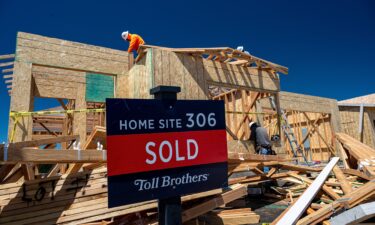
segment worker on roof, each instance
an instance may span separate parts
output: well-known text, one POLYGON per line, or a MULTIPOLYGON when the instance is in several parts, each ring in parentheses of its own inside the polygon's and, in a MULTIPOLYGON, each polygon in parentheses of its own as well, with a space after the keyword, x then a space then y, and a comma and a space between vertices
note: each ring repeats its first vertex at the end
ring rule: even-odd
POLYGON ((136 34, 132 34, 127 31, 126 31, 122 33, 122 38, 126 41, 130 42, 128 50, 129 54, 130 53, 134 51, 138 52, 139 46, 145 44, 145 43, 141 36, 140 36, 136 34))

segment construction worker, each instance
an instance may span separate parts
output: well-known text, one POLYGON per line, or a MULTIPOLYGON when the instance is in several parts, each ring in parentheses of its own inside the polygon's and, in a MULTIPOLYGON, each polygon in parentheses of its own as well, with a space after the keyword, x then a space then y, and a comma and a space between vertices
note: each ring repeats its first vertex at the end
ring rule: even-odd
POLYGON ((134 51, 138 52, 139 46, 145 44, 145 43, 141 36, 140 36, 136 34, 132 34, 127 31, 126 31, 122 33, 122 38, 126 41, 130 42, 128 50, 129 54, 130 53, 134 51))
MULTIPOLYGON (((259 126, 256 122, 251 122, 250 121, 249 126, 251 132, 250 136, 250 140, 255 142, 255 149, 257 153, 257 154, 266 155, 275 155, 275 153, 272 149, 271 141, 270 140, 267 131, 264 127, 259 126)), ((264 172, 268 173, 269 169, 269 167, 264 167, 264 172)))

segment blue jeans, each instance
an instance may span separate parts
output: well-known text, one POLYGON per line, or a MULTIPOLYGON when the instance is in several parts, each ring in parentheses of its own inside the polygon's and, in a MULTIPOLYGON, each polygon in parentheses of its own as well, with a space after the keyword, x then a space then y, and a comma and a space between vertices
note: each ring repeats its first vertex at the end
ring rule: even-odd
MULTIPOLYGON (((269 154, 269 150, 265 148, 261 147, 259 151, 259 154, 264 155, 268 155, 269 154)), ((263 171, 264 173, 268 173, 270 169, 268 168, 270 167, 263 167, 263 171)))

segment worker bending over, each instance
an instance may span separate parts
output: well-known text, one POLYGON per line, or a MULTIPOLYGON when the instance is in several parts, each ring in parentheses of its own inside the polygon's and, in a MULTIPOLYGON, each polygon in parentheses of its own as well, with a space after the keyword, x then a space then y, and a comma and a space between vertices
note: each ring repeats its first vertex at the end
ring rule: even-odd
POLYGON ((136 51, 137 52, 140 46, 141 45, 145 44, 145 43, 141 36, 140 36, 136 34, 132 34, 127 31, 126 31, 122 33, 122 38, 126 41, 130 42, 128 50, 129 54, 130 53, 134 51, 136 51))
MULTIPOLYGON (((249 126, 251 132, 250 137, 249 139, 255 143, 255 149, 257 153, 257 154, 266 155, 276 155, 275 151, 272 150, 272 145, 268 135, 267 130, 263 127, 259 126, 256 122, 251 122, 250 121, 249 126)), ((269 171, 269 167, 263 167, 263 171, 266 173, 270 172, 269 171)))
POLYGON ((259 126, 256 122, 251 122, 250 121, 249 126, 251 132, 250 136, 250 140, 255 142, 255 147, 256 151, 258 154, 267 155, 275 155, 275 153, 272 149, 272 145, 268 135, 267 130, 263 127, 259 126))

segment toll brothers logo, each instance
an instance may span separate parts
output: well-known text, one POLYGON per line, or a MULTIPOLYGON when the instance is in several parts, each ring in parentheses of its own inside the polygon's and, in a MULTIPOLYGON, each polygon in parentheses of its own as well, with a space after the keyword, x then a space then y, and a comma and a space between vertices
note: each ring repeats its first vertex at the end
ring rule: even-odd
POLYGON ((159 177, 154 177, 151 179, 138 179, 134 181, 134 185, 138 188, 138 191, 144 191, 162 188, 170 187, 174 189, 178 186, 188 184, 203 182, 207 182, 209 174, 190 175, 190 173, 188 173, 180 177, 163 176, 159 177))

